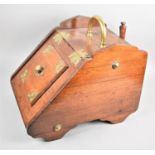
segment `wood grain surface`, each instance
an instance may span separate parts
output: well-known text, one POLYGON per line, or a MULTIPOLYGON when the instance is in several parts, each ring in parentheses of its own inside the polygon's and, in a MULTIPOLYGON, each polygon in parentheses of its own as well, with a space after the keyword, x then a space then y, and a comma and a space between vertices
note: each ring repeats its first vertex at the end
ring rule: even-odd
POLYGON ((107 28, 106 48, 100 49, 100 29, 96 23, 93 30, 94 32, 93 40, 89 41, 86 35, 87 31, 87 26, 90 18, 87 17, 77 16, 61 23, 59 27, 50 32, 48 36, 38 46, 13 75, 11 79, 11 82, 19 108, 29 135, 33 137, 41 137, 48 141, 58 139, 62 137, 67 132, 72 128, 81 123, 95 120, 106 121, 113 123, 118 123, 124 120, 128 115, 137 110, 140 98, 145 71, 147 58, 147 53, 130 44, 116 35, 107 28), (40 76, 36 75, 36 69, 40 65, 43 69, 43 74, 39 69, 40 76))

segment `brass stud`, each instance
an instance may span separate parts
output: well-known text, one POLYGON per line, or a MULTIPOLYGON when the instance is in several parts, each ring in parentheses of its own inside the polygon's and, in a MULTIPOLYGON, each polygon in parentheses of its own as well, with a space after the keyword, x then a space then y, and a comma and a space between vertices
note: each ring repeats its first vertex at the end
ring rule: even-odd
POLYGON ((118 61, 114 61, 112 64, 112 69, 117 69, 120 65, 118 61))
POLYGON ((53 132, 57 132, 61 130, 62 129, 62 125, 61 124, 57 124, 55 125, 53 130, 55 131, 53 132))
POLYGON ((39 76, 43 75, 44 71, 44 67, 40 65, 37 65, 35 68, 35 72, 37 76, 39 76))

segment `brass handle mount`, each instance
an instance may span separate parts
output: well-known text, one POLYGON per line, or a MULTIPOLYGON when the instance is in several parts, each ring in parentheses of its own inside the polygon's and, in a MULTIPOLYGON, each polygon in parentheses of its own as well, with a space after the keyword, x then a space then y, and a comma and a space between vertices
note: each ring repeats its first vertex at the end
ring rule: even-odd
POLYGON ((98 22, 100 26, 101 32, 101 41, 100 48, 104 48, 106 45, 106 25, 100 16, 93 16, 89 21, 88 26, 87 37, 92 38, 93 37, 93 33, 92 29, 93 29, 94 20, 98 22))

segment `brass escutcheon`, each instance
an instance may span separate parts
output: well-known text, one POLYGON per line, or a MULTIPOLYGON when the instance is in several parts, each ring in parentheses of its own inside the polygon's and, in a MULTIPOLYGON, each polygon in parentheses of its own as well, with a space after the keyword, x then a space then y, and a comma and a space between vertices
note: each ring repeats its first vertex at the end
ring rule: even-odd
POLYGON ((92 38, 93 36, 93 32, 92 32, 94 21, 95 20, 99 23, 101 30, 101 41, 100 48, 104 48, 106 45, 106 25, 100 16, 93 16, 89 21, 88 26, 87 37, 92 38))

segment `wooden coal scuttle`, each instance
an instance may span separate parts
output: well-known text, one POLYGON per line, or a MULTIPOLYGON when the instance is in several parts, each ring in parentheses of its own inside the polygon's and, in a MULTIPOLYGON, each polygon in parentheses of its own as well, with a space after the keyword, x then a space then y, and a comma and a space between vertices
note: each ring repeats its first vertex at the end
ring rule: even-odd
POLYGON ((117 123, 121 122, 130 114, 137 110, 140 98, 147 59, 147 53, 141 50, 125 41, 125 36, 126 28, 125 23, 122 22, 120 28, 120 36, 118 36, 108 29, 108 27, 98 15, 91 18, 82 16, 77 16, 62 22, 59 27, 52 30, 49 34, 38 46, 17 70, 11 78, 11 82, 13 89, 21 114, 29 135, 33 137, 41 137, 48 141, 59 139, 72 128, 79 124, 95 120, 107 121, 113 123, 117 123))

